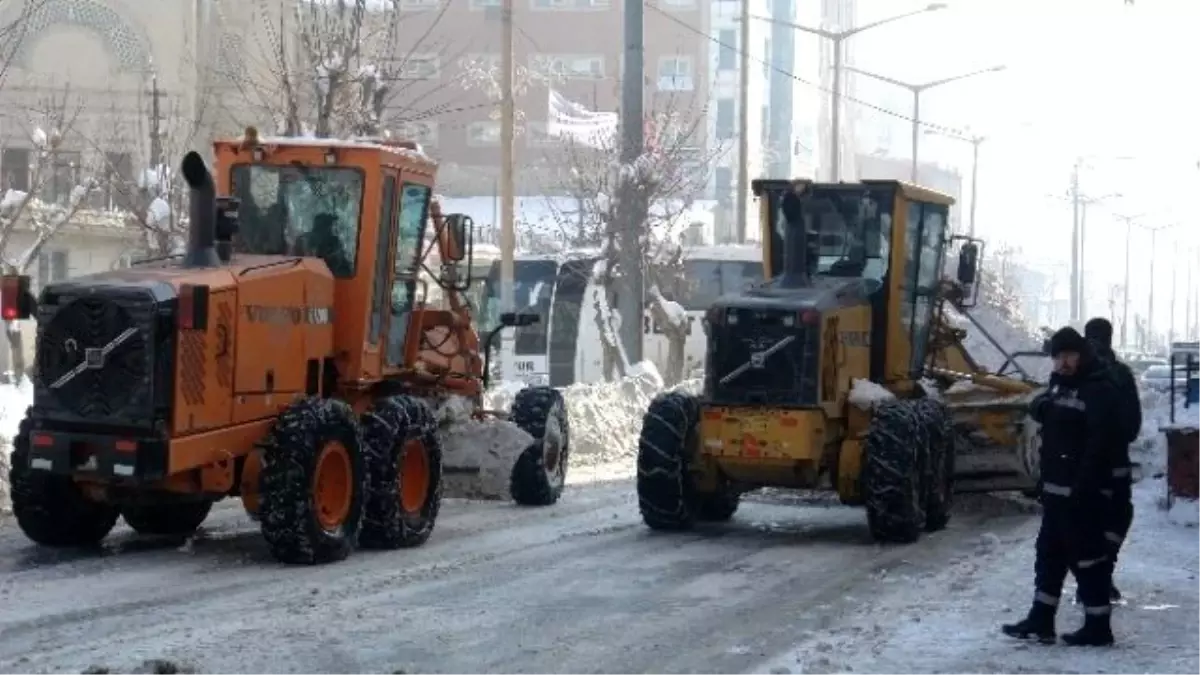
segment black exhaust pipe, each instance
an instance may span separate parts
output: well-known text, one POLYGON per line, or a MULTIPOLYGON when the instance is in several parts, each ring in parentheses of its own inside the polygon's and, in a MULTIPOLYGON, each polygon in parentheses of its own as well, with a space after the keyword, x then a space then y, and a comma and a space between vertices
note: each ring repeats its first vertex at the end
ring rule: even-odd
POLYGON ((211 174, 199 153, 193 151, 186 153, 181 165, 182 174, 190 189, 188 244, 182 266, 193 268, 218 267, 221 262, 215 247, 216 221, 216 208, 215 185, 211 174))

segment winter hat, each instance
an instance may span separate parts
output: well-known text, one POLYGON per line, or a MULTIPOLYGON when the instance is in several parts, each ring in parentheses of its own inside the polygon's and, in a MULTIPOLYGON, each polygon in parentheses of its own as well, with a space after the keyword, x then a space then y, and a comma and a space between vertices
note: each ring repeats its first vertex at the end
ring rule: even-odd
POLYGON ((1084 336, 1088 339, 1092 340, 1104 347, 1111 347, 1113 332, 1113 327, 1110 321, 1101 317, 1095 317, 1086 322, 1084 329, 1084 336))
POLYGON ((1053 358, 1065 351, 1071 351, 1083 354, 1087 349, 1087 341, 1079 332, 1072 327, 1068 326, 1057 331, 1050 339, 1050 353, 1053 358))

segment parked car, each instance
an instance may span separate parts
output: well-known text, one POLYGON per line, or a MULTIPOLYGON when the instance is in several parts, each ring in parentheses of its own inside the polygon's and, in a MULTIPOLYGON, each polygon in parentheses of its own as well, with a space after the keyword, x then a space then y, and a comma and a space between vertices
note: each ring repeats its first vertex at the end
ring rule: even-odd
MULTIPOLYGON (((1143 391, 1151 390, 1162 392, 1170 391, 1172 376, 1170 365, 1151 365, 1141 375, 1139 384, 1143 391)), ((1173 377, 1176 391, 1182 394, 1186 386, 1186 375, 1182 369, 1177 369, 1173 377)))

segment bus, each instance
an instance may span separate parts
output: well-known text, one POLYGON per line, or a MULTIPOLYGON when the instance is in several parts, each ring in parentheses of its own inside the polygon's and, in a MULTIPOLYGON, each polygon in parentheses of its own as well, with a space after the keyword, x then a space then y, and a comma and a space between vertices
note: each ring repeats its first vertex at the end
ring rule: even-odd
MULTIPOLYGON (((599 280, 604 264, 600 251, 592 249, 553 254, 522 254, 514 259, 514 303, 517 311, 538 313, 541 320, 535 324, 513 329, 510 338, 501 341, 493 357, 498 361, 501 379, 560 387, 576 383, 591 383, 605 380, 598 303, 605 303, 615 311, 616 299, 605 297, 599 280)), ((761 247, 748 245, 685 247, 680 287, 660 289, 666 299, 679 303, 688 313, 689 329, 685 344, 685 374, 702 365, 707 344, 701 318, 715 299, 724 294, 738 291, 763 279, 761 247)), ((648 307, 643 317, 643 357, 665 372, 670 344, 648 307)), ((484 283, 480 332, 485 332, 498 322, 500 303, 500 269, 498 260, 494 261, 484 283)))

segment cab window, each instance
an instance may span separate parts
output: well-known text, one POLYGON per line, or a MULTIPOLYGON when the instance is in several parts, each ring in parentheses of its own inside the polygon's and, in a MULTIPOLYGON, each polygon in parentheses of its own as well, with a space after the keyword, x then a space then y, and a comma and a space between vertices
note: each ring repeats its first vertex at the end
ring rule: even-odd
POLYGON ((419 259, 429 207, 431 192, 430 188, 412 183, 403 183, 401 187, 400 206, 395 219, 396 229, 395 275, 391 290, 391 319, 389 328, 387 361, 389 365, 400 365, 403 361, 403 351, 416 291, 417 266, 419 259))
POLYGON ((369 335, 369 342, 377 345, 382 332, 384 305, 387 300, 389 288, 388 279, 388 270, 390 247, 393 237, 395 204, 396 200, 396 178, 392 176, 385 176, 382 188, 375 262, 372 295, 372 306, 369 335))
POLYGON ((355 272, 364 182, 363 173, 357 169, 341 167, 277 166, 258 164, 239 164, 232 168, 233 195, 239 199, 239 232, 234 241, 234 250, 241 253, 318 257, 325 261, 333 275, 339 278, 352 277, 355 272))
POLYGON ((911 342, 910 372, 915 376, 923 370, 943 256, 946 233, 947 206, 912 201, 909 205, 906 232, 906 256, 905 279, 901 312, 902 323, 909 334, 911 342))

